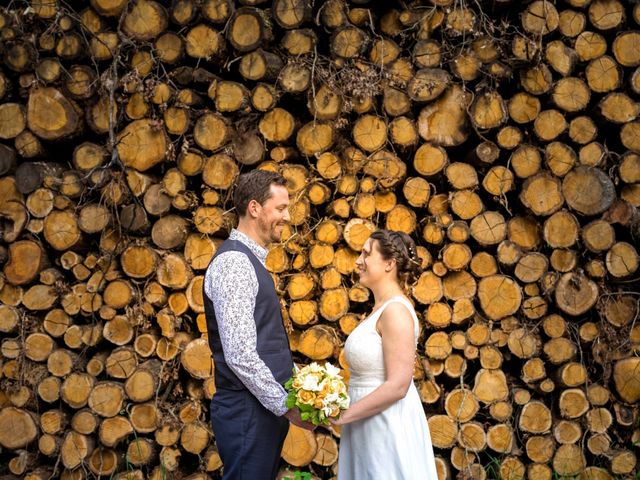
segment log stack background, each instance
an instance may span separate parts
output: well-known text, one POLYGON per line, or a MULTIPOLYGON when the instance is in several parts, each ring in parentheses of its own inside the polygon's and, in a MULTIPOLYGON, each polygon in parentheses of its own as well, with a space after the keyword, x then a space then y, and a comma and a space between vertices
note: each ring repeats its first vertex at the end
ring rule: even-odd
MULTIPOLYGON (((297 361, 328 360, 346 367, 340 348, 372 301, 356 280, 353 261, 367 236, 376 226, 407 231, 418 241, 424 272, 411 291, 423 324, 415 373, 436 448, 440 478, 583 479, 636 478, 640 391, 638 253, 640 190, 640 6, 620 0, 368 2, 284 0, 173 0, 12 1, 0 10, 0 339, 0 474, 10 478, 219 478, 221 467, 208 417, 208 401, 214 393, 202 305, 202 277, 210 258, 235 221, 229 198, 236 174, 256 167, 279 171, 290 180, 292 222, 284 242, 273 247, 267 260, 277 284, 297 361)), ((283 452, 283 475, 310 470, 318 479, 335 477, 339 430, 320 428, 313 434, 293 427, 283 452)))

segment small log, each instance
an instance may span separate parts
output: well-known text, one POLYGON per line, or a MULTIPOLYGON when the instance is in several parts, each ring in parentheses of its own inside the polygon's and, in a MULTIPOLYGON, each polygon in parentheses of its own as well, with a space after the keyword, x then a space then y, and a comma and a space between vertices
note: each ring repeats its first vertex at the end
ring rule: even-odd
POLYGON ((540 95, 548 92, 552 86, 552 75, 548 67, 543 63, 525 70, 521 71, 520 82, 525 91, 533 95, 540 95))
POLYGON ((524 12, 521 18, 523 28, 529 33, 542 36, 555 31, 559 25, 559 15, 554 5, 547 2, 538 0, 531 3, 524 12))
POLYGON ((14 285, 24 285, 32 282, 47 265, 48 261, 44 250, 40 243, 30 240, 22 240, 9 244, 9 257, 8 262, 4 265, 3 272, 7 281, 14 285))
POLYGON ((150 433, 155 431, 160 418, 160 414, 156 405, 152 402, 148 402, 146 403, 139 403, 131 407, 130 418, 131 423, 135 431, 139 433, 150 433))
POLYGON ((548 359, 552 364, 557 365, 561 364, 573 358, 577 352, 577 346, 570 340, 563 337, 555 337, 544 344, 544 351, 548 359))
POLYGON ((31 132, 35 134, 39 137, 48 140, 54 140, 66 137, 76 132, 80 126, 80 121, 79 108, 72 100, 68 99, 57 89, 50 87, 32 89, 30 93, 27 108, 27 123, 31 132), (55 112, 55 116, 51 116, 52 108, 55 112))
POLYGON ((553 436, 549 435, 544 435, 540 436, 532 436, 527 439, 525 446, 527 457, 534 462, 539 463, 548 463, 553 457, 556 446, 553 436))
POLYGON ((462 52, 456 57, 452 63, 451 68, 453 74, 466 82, 470 82, 477 79, 481 72, 482 62, 474 50, 467 50, 462 52))
POLYGON ((37 391, 39 398, 48 403, 52 403, 59 400, 60 396, 61 382, 59 378, 51 376, 44 379, 39 383, 37 387, 37 391))
POLYGON ((151 120, 137 120, 129 124, 118 136, 118 142, 117 150, 120 158, 126 166, 132 167, 139 171, 145 171, 165 159, 166 151, 166 147, 168 139, 163 129, 153 125, 151 120))
POLYGON ((38 449, 44 456, 52 457, 56 456, 59 452, 61 446, 62 440, 58 437, 52 435, 46 434, 42 434, 38 440, 38 449))
POLYGON ((317 451, 312 461, 316 464, 323 466, 330 466, 335 464, 338 460, 338 445, 335 439, 330 435, 320 433, 316 433, 317 451))
POLYGON ((501 370, 494 370, 480 369, 476 375, 474 382, 473 392, 478 400, 485 404, 490 404, 496 401, 503 401, 507 399, 509 391, 506 378, 504 374, 501 370))
POLYGON ((297 134, 296 142, 299 149, 302 154, 307 156, 320 155, 331 147, 334 141, 334 129, 330 124, 311 122, 302 127, 297 134))
POLYGON ((550 109, 541 112, 535 120, 534 123, 534 131, 539 138, 544 141, 550 141, 555 139, 567 129, 568 124, 563 114, 555 109, 550 109))
POLYGON ((559 12, 559 31, 566 37, 573 38, 580 34, 584 29, 586 25, 586 15, 579 11, 569 9, 559 12))
POLYGON ((521 178, 528 178, 540 172, 542 162, 542 158, 538 149, 528 144, 523 144, 515 150, 511 157, 511 167, 516 175, 521 178))
POLYGON ((121 465, 122 460, 116 451, 101 446, 94 450, 89 457, 87 461, 88 467, 91 472, 98 476, 110 476, 115 473, 121 465))
POLYGON ((133 245, 126 248, 121 255, 121 267, 124 273, 133 278, 146 278, 157 270, 159 260, 156 253, 151 249, 143 245, 137 246, 133 245))
POLYGON ((588 15, 591 24, 600 30, 609 30, 618 27, 624 18, 624 7, 618 0, 597 0, 589 5, 588 15))
POLYGON ((589 404, 586 396, 582 390, 575 388, 567 389, 562 391, 559 398, 559 406, 561 415, 565 418, 574 419, 581 417, 589 410, 589 404))
POLYGON ((75 413, 72 418, 70 423, 73 430, 85 435, 89 435, 95 432, 98 427, 99 423, 97 416, 89 409, 82 409, 75 413))
MULTIPOLYGON (((217 150, 227 143, 231 137, 231 129, 226 119, 220 115, 209 112, 207 112, 196 121, 193 132, 195 141, 198 146, 206 150, 213 151, 217 150)), ((143 171, 139 168, 136 169, 143 171)))
POLYGON ((571 315, 580 315, 590 309, 596 302, 598 295, 598 288, 596 284, 581 274, 565 273, 560 279, 556 287, 555 294, 556 303, 561 310, 571 315))
POLYGON ((264 115, 259 124, 259 131, 267 141, 278 143, 285 142, 293 135, 296 125, 295 119, 288 111, 281 108, 274 108, 264 115))
POLYGON ((611 448, 611 440, 607 434, 595 434, 588 438, 587 443, 587 448, 592 454, 597 455, 603 455, 608 454, 611 448))
POLYGON ((578 442, 582 436, 582 428, 578 422, 565 420, 561 420, 554 425, 553 432, 554 437, 559 444, 572 444, 578 442))
POLYGON ((569 128, 569 137, 575 142, 581 145, 587 144, 591 142, 595 139, 597 132, 597 127, 591 118, 584 116, 575 117, 570 123, 569 128))
POLYGON ((617 361, 614 367, 613 375, 617 393, 624 402, 631 404, 638 401, 640 397, 640 383, 635 376, 634 371, 636 371, 640 364, 637 358, 633 357, 617 361))
POLYGON ((152 0, 136 0, 135 4, 126 13, 123 20, 122 26, 125 33, 134 40, 145 41, 154 39, 168 27, 168 16, 166 10, 158 3, 152 0))
POLYGON ((528 179, 524 184, 520 196, 522 203, 533 211, 537 215, 550 215, 559 209, 562 205, 564 201, 559 180, 545 172, 543 172, 528 179))
POLYGON ((585 215, 595 215, 601 213, 610 207, 615 197, 614 189, 611 181, 601 170, 585 167, 578 167, 565 176, 562 185, 562 192, 568 205, 573 209, 585 215), (585 195, 587 191, 590 195, 585 195))
POLYGON ((525 432, 537 434, 543 434, 550 431, 552 424, 552 419, 551 412, 541 401, 532 401, 523 406, 518 422, 518 427, 525 432))
MULTIPOLYGON (((488 428, 487 433, 487 446, 492 450, 499 453, 510 453, 514 444, 514 433, 512 428, 509 424, 503 423, 498 423, 488 428)), ((498 405, 499 403, 491 404, 493 405, 498 405)))
POLYGON ((98 433, 98 437, 103 445, 110 447, 114 447, 122 440, 134 431, 132 426, 128 418, 123 416, 115 416, 113 417, 107 418, 101 421, 98 433))
MULTIPOLYGON (((478 422, 469 422, 460 426, 460 429, 458 435, 458 442, 461 447, 472 452, 479 452, 484 450, 486 446, 486 434, 482 425, 478 422)), ((484 471, 481 467, 478 471, 484 471)))
POLYGON ((163 249, 168 250, 183 246, 188 236, 188 225, 185 219, 176 215, 169 215, 159 219, 153 226, 151 232, 151 237, 154 243, 159 247, 163 249))
POLYGON ((469 97, 462 88, 455 86, 450 87, 434 102, 422 109, 418 121, 418 130, 420 135, 425 141, 444 146, 454 146, 462 143, 468 138, 466 109, 469 102, 469 97))
POLYGON ((330 321, 335 321, 343 317, 349 310, 349 299, 346 291, 342 288, 338 288, 336 289, 329 289, 324 291, 320 299, 319 312, 322 317, 330 321))
POLYGON ((103 381, 96 384, 93 388, 88 398, 88 404, 92 411, 104 417, 110 418, 116 416, 121 410, 125 395, 124 390, 121 384, 115 382, 103 381))
POLYGON ((294 56, 309 54, 313 52, 318 42, 317 34, 311 29, 303 28, 305 29, 300 29, 288 30, 284 35, 281 42, 281 45, 289 55, 294 56))
MULTIPOLYGON (((137 366, 137 358, 132 348, 127 346, 114 349, 105 360, 105 369, 109 377, 120 379, 128 378, 135 370, 137 366)), ((101 385, 100 387, 101 393, 97 395, 107 395, 112 386, 101 385)), ((112 415, 103 415, 107 417, 112 415)), ((96 389, 95 387, 92 396, 96 389)))
POLYGON ((618 242, 612 246, 610 250, 607 252, 606 261, 607 270, 615 277, 624 277, 633 273, 637 270, 639 262, 639 257, 634 247, 626 242, 618 242))
POLYGON ((206 339, 201 338, 192 341, 187 344, 181 354, 181 364, 190 375, 195 378, 202 379, 210 377, 213 372, 213 362, 207 341, 206 339))
POLYGON ((478 286, 478 295, 481 306, 486 315, 490 318, 496 320, 503 318, 516 312, 520 306, 522 299, 522 294, 517 284, 509 277, 501 275, 493 275, 480 279, 478 286))
POLYGON ((25 447, 37 438, 38 428, 33 414, 25 410, 13 407, 5 407, 0 412, 0 441, 0 445, 8 449, 17 449, 25 447))
POLYGON ((145 438, 139 437, 135 439, 128 445, 125 458, 127 462, 135 466, 141 466, 150 464, 155 459, 157 454, 154 441, 145 438))
POLYGON ((584 31, 576 38, 574 47, 581 61, 588 61, 593 60, 604 55, 607 49, 607 43, 605 38, 598 33, 589 31, 584 31))
POLYGON ((227 27, 227 39, 232 46, 240 52, 248 52, 256 49, 270 34, 259 11, 255 9, 247 7, 243 7, 235 11, 229 20, 227 27))
POLYGON ((318 444, 314 433, 296 426, 291 425, 283 446, 282 456, 288 464, 298 467, 302 467, 308 465, 316 455, 318 450, 318 444))
POLYGON ((367 46, 369 39, 364 31, 354 26, 349 26, 345 27, 341 27, 336 29, 331 39, 331 51, 335 56, 346 59, 349 59, 357 57, 362 54, 367 46))
MULTIPOLYGON (((230 1, 226 0, 205 0, 201 7, 201 13, 206 19, 215 24, 222 24, 226 22, 232 13, 232 5, 230 1)), ((187 19, 191 19, 190 15, 195 15, 195 10, 192 14, 179 16, 184 19, 179 23, 182 24, 188 23, 187 19)), ((177 13, 175 13, 177 6, 174 6, 172 15, 175 17, 177 13)), ((192 9, 196 10, 195 5, 192 9)))
POLYGON ((455 389, 448 393, 445 399, 445 410, 448 416, 457 422, 466 423, 474 418, 479 409, 479 405, 473 394, 470 390, 461 388, 462 389, 455 389))
POLYGON ((564 77, 566 77, 571 74, 577 62, 578 58, 576 52, 561 41, 555 40, 548 44, 545 50, 545 59, 550 66, 564 77))
POLYGON ((0 127, 0 138, 5 139, 11 139, 15 138, 24 131, 27 125, 27 118, 25 110, 23 106, 17 103, 3 103, 0 107, 0 123, 3 127, 0 127))
POLYGON ((590 98, 590 90, 584 81, 575 77, 566 77, 557 82, 554 87, 552 95, 553 100, 556 106, 567 112, 577 112, 583 110, 589 102, 590 98))
POLYGON ((428 420, 429 429, 432 434, 432 441, 435 448, 451 448, 455 443, 457 439, 458 431, 457 423, 447 415, 432 415, 428 420))
POLYGON ((299 352, 314 360, 324 360, 334 355, 337 347, 337 336, 334 330, 330 327, 323 325, 316 325, 304 331, 300 338, 298 349, 299 352))
POLYGON ((620 449, 612 452, 611 465, 611 472, 617 475, 622 475, 631 474, 635 471, 637 463, 637 457, 632 451, 624 449, 620 449))
POLYGON ((73 431, 69 431, 65 436, 62 444, 60 448, 61 459, 63 464, 66 468, 72 469, 82 464, 85 460, 92 452, 94 448, 94 440, 89 437, 73 431))
POLYGON ((586 466, 586 461, 584 454, 579 446, 572 444, 559 445, 561 446, 556 451, 553 460, 553 465, 554 471, 558 472, 561 475, 576 475, 579 473, 583 472, 586 466))
POLYGON ((483 130, 495 128, 503 124, 507 119, 507 108, 505 103, 501 96, 496 91, 489 91, 475 97, 469 109, 470 113, 470 117, 474 125, 479 129, 483 130))

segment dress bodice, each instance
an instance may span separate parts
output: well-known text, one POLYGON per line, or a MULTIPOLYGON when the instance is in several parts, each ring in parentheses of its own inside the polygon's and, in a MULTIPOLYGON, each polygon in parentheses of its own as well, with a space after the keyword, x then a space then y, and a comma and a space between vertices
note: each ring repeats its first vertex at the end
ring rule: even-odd
POLYGON ((377 322, 385 308, 391 303, 398 302, 406 306, 414 320, 414 337, 416 342, 418 337, 418 320, 412 305, 404 296, 396 296, 389 299, 359 324, 349 336, 345 344, 345 354, 350 370, 349 385, 368 386, 380 385, 386 379, 381 336, 376 329, 377 322))

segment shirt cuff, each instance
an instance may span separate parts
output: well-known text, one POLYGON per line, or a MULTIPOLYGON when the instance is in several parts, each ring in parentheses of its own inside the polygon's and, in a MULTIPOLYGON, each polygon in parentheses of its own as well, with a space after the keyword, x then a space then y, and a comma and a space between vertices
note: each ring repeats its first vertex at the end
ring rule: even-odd
POLYGON ((286 401, 288 394, 285 393, 275 410, 272 412, 277 416, 283 416, 289 410, 286 405, 286 401))

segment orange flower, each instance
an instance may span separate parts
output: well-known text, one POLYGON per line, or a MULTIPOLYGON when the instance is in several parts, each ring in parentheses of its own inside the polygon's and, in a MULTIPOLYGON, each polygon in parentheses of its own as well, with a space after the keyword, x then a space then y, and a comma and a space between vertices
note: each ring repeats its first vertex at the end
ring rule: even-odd
POLYGON ((302 389, 298 391, 296 396, 298 401, 303 404, 312 405, 313 405, 314 401, 316 398, 316 393, 312 392, 302 389))

